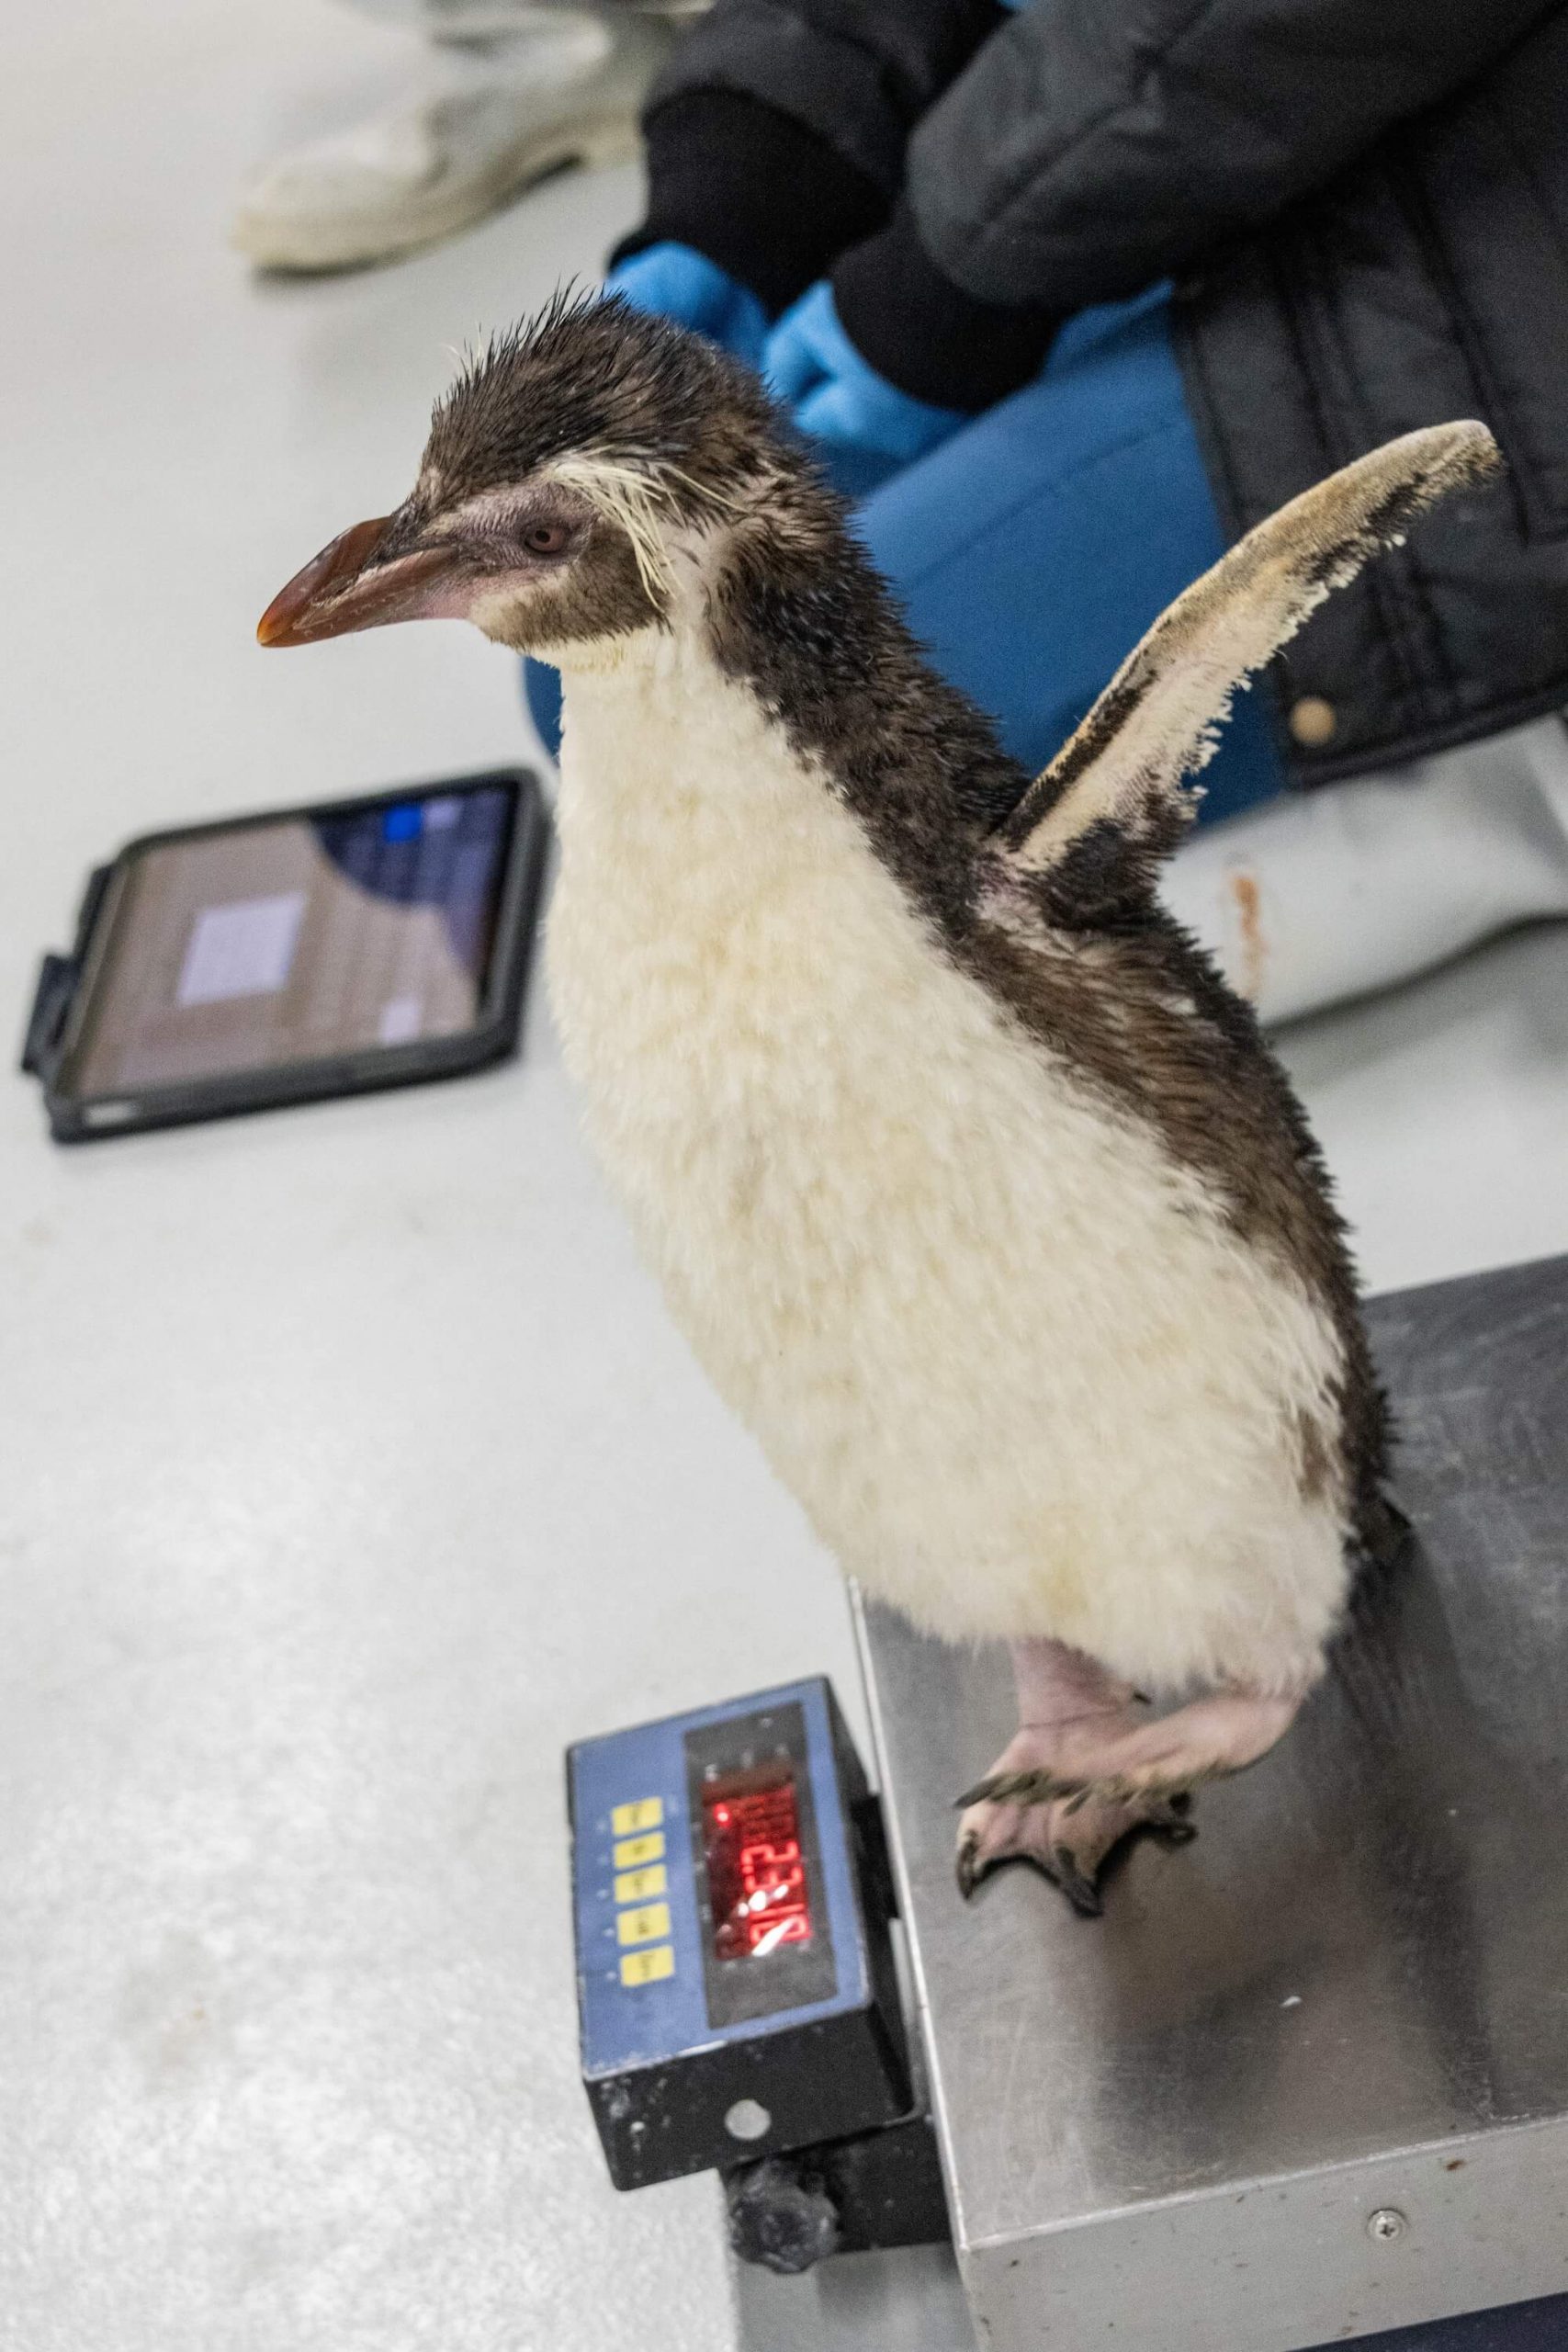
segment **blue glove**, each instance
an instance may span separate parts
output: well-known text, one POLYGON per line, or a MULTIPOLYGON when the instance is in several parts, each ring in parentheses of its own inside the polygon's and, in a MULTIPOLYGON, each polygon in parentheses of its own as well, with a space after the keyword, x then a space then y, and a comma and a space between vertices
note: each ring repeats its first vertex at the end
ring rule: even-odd
POLYGON ((783 317, 767 340, 761 364, 772 390, 790 407, 796 427, 819 444, 822 460, 840 489, 852 496, 862 496, 971 421, 965 413, 932 406, 902 392, 877 373, 861 355, 840 322, 830 287, 824 279, 813 285, 783 317))
POLYGON ((631 307, 643 312, 661 315, 703 334, 754 367, 759 365, 769 327, 768 314, 758 297, 694 249, 678 242, 669 241, 651 245, 618 265, 606 280, 606 291, 622 294, 631 307))

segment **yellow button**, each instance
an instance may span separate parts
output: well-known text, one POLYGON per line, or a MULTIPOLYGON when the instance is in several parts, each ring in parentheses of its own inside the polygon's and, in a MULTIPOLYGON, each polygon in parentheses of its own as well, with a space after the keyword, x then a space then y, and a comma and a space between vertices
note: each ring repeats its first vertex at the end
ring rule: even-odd
POLYGON ((617 1937, 620 1945, 626 1946, 655 1942, 671 1935, 670 1907, 664 1903, 655 1903, 618 1914, 616 1922, 617 1937))
POLYGON ((668 1979, 674 1974, 674 1957, 671 1945, 665 1943, 648 1949, 626 1953, 619 1962, 620 1980, 623 1985, 635 1987, 668 1979))
POLYGON ((613 1848, 613 1861, 616 1871, 627 1870, 661 1860, 665 1853, 665 1839, 661 1831, 619 1840, 613 1848))
POLYGON ((616 1874, 614 1885, 615 1901, 619 1905, 640 1903, 665 1894, 669 1889, 666 1867, 660 1863, 616 1874))
POLYGON ((663 1807, 660 1798, 651 1797, 618 1805, 612 1812, 611 1824, 614 1836, 618 1838, 639 1832, 660 1828, 663 1820, 663 1807))

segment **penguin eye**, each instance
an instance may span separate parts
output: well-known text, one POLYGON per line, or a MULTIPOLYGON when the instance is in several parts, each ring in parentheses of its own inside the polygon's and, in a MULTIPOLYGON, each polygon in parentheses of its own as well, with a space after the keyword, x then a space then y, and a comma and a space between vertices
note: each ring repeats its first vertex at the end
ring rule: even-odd
POLYGON ((552 555, 561 552, 567 545, 570 535, 567 526, 557 523, 540 522, 528 526, 523 534, 523 544, 525 549, 537 555, 552 555))

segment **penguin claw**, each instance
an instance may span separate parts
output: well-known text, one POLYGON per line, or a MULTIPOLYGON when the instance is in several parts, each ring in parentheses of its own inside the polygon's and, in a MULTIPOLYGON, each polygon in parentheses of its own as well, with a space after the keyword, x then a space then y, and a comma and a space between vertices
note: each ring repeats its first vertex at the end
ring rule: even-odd
POLYGON ((966 1808, 957 1841, 954 1873, 961 1896, 969 1902, 984 1881, 1008 1862, 1028 1861, 1055 1886, 1077 1917, 1099 1917, 1104 1910, 1098 1879, 1113 1851, 1135 1832, 1147 1828, 1168 1846, 1186 1845, 1198 1833, 1188 1815, 1190 1801, 1184 1792, 1113 1791, 1080 1782, 1068 1783, 1065 1794, 1051 1775, 1016 1772, 991 1776, 966 1808), (1032 1793, 1043 1781, 1053 1792, 1042 1801, 1032 1793))
POLYGON ((964 1810, 983 1803, 1038 1804, 1062 1798, 1082 1801, 1098 1792, 1094 1784, 1079 1780, 1064 1780, 1045 1771, 1027 1771, 988 1775, 955 1799, 955 1809, 964 1810))
POLYGON ((954 1810, 964 1811, 976 1804, 993 1800, 996 1789, 995 1777, 987 1777, 964 1791, 954 1801, 954 1810))
POLYGON ((1063 1894, 1075 1912, 1080 1917, 1096 1917, 1102 1916, 1103 1905, 1095 1881, 1081 1871, 1068 1847, 1059 1845, 1054 1849, 1055 1867, 1047 1872, 1063 1894))
POLYGON ((1144 1825, 1157 1832, 1170 1844, 1187 1844, 1198 1835, 1196 1825, 1188 1817, 1190 1810, 1191 1797, 1189 1792, 1180 1792, 1168 1799, 1154 1799, 1144 1808, 1144 1825))
POLYGON ((1052 1849, 1049 1859, 1043 1852, 1021 1849, 982 1858, 980 1838, 972 1833, 960 1840, 955 1863, 955 1876, 961 1898, 970 1902, 983 1882, 1010 1861, 1031 1864, 1064 1894, 1074 1913, 1083 1917, 1100 1917, 1104 1906, 1095 1883, 1080 1870, 1069 1849, 1059 1844, 1052 1849))

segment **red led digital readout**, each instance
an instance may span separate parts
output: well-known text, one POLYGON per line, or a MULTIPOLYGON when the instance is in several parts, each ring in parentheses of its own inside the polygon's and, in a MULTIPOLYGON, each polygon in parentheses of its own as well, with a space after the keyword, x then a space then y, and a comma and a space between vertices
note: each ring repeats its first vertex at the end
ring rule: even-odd
POLYGON ((719 1960, 761 1958, 787 1945, 810 1943, 813 1930, 793 1778, 785 1765, 762 1767, 711 1783, 704 1794, 705 1846, 715 1951, 719 1960))

